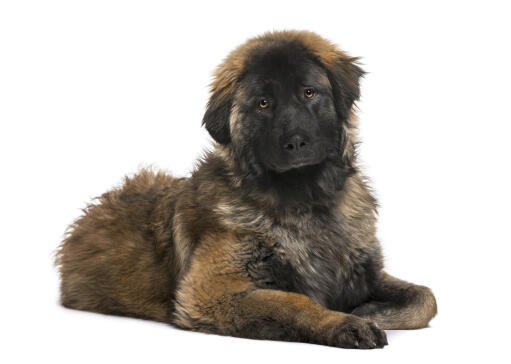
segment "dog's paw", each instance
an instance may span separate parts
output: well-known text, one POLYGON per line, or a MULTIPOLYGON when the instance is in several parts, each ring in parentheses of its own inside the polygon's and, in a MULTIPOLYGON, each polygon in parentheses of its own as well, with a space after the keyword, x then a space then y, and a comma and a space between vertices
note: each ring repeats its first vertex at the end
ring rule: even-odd
POLYGON ((355 316, 349 315, 344 321, 330 332, 328 340, 330 345, 345 348, 367 349, 382 348, 388 344, 385 331, 381 329, 373 322, 369 320, 355 316))

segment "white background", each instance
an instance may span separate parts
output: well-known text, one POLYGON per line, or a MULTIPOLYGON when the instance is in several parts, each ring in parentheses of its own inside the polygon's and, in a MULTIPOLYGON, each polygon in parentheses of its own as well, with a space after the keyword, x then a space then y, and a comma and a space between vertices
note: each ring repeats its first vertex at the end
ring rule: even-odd
POLYGON ((209 1, 204 3, 159 1, 16 1, 0 1, 0 218, 1 340, 0 361, 4 363, 29 362, 77 363, 136 362, 234 362, 238 363, 283 362, 423 362, 472 359, 500 362, 509 361, 509 258, 511 122, 510 101, 511 69, 509 10, 504 7, 505 1, 458 2, 320 1, 209 1), (379 230, 389 271, 396 276, 431 287, 438 298, 439 313, 426 330, 388 332, 390 346, 377 351, 354 351, 304 344, 257 341, 184 332, 163 324, 67 310, 58 306, 58 278, 51 259, 67 225, 80 214, 87 201, 119 183, 123 175, 135 172, 140 166, 153 165, 179 175, 188 175, 196 159, 211 141, 200 125, 213 69, 232 48, 252 36, 271 29, 311 29, 335 42, 351 54, 363 57, 364 68, 369 72, 362 84, 360 107, 361 160, 381 202, 379 230))

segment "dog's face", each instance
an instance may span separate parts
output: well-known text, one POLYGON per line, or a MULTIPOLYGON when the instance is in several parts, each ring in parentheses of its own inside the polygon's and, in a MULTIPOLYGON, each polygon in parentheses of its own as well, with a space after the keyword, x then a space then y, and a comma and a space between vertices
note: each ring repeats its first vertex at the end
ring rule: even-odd
POLYGON ((305 55, 285 49, 286 53, 280 48, 252 60, 247 73, 239 83, 234 102, 237 112, 236 119, 231 119, 231 128, 232 143, 249 143, 253 146, 255 157, 264 169, 281 173, 294 169, 301 168, 318 164, 334 153, 339 144, 341 130, 335 108, 331 86, 325 71, 311 59, 304 58, 305 55), (235 135, 238 129, 248 130, 246 134, 242 132, 244 138, 239 138, 235 135))
POLYGON ((329 158, 340 158, 345 139, 343 123, 347 121, 353 103, 358 97, 358 79, 363 72, 352 64, 338 64, 343 69, 332 69, 323 64, 303 46, 295 41, 279 45, 261 49, 252 53, 245 63, 244 71, 231 86, 231 92, 213 93, 204 120, 207 129, 217 142, 231 146, 239 162, 252 173, 259 174, 269 171, 273 173, 284 173, 294 170, 304 170, 320 164, 329 158))

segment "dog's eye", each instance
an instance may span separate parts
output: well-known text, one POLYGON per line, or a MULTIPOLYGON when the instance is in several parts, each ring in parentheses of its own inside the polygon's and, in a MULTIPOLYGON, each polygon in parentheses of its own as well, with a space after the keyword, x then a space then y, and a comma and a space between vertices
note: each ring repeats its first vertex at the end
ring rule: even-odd
POLYGON ((262 109, 268 108, 269 104, 268 100, 264 99, 261 99, 259 102, 259 107, 262 109))
POLYGON ((315 91, 314 88, 310 87, 309 87, 305 89, 304 92, 305 97, 310 98, 311 98, 315 95, 315 91))

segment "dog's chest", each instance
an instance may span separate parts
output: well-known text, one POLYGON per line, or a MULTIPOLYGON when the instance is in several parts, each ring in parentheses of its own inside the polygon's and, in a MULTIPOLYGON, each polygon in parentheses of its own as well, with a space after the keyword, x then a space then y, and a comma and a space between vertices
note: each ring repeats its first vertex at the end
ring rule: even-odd
POLYGON ((352 243, 338 231, 325 230, 319 231, 292 232, 284 230, 278 230, 273 237, 275 242, 261 241, 257 243, 252 256, 251 262, 247 265, 249 273, 260 287, 277 289, 305 294, 317 302, 328 308, 341 311, 348 312, 368 299, 375 268, 370 254, 352 243))

